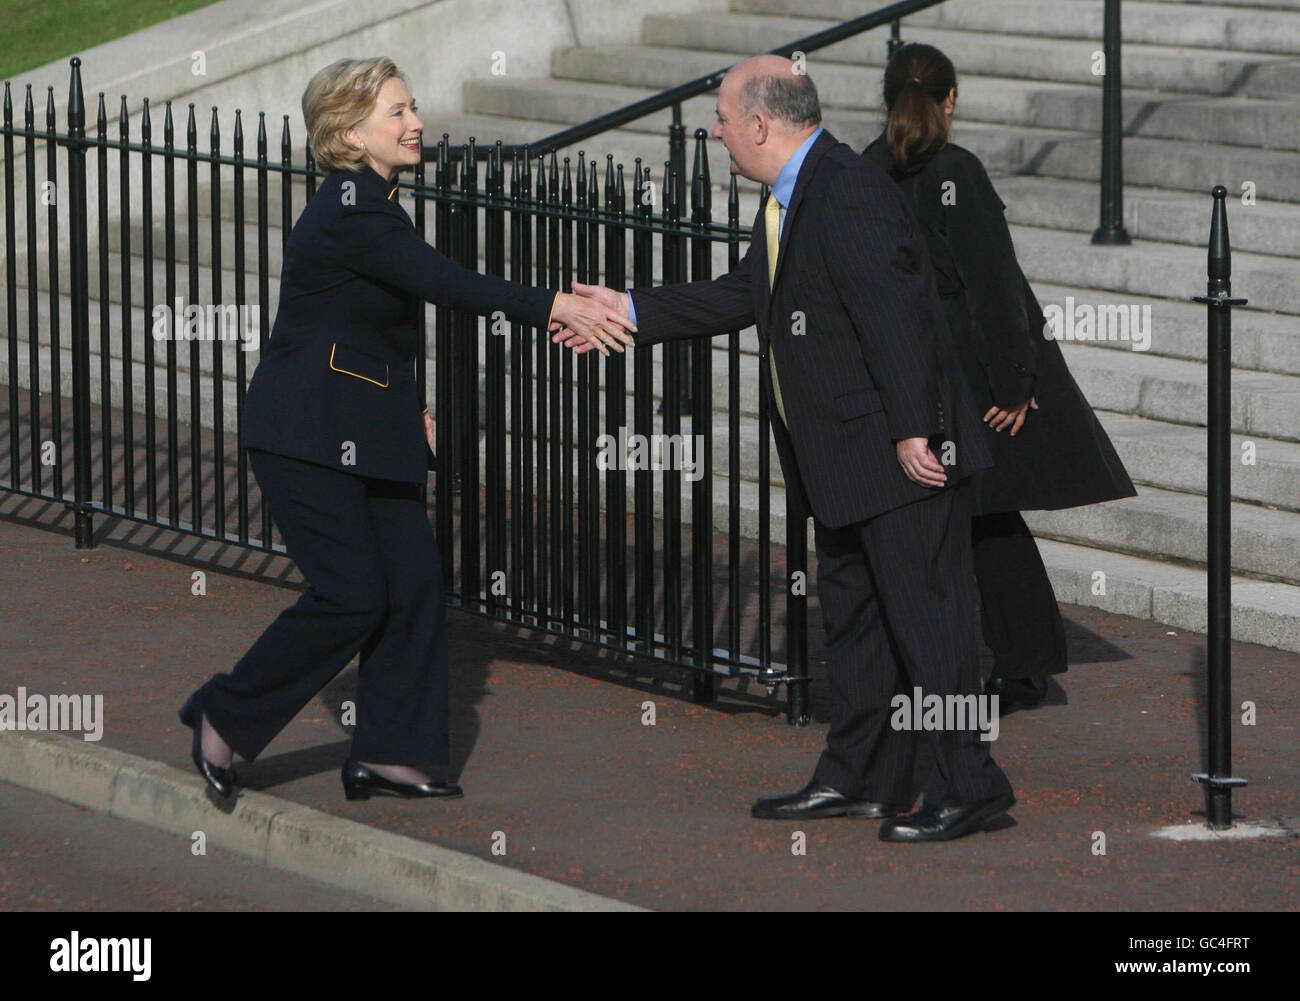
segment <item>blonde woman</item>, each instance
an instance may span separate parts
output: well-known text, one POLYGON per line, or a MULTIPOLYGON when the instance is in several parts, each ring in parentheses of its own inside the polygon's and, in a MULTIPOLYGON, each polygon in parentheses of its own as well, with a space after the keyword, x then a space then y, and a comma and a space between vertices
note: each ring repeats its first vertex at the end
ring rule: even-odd
POLYGON ((314 75, 302 97, 303 115, 316 159, 329 173, 305 207, 286 245, 276 321, 248 389, 242 440, 269 511, 308 586, 297 602, 279 615, 228 674, 216 674, 188 698, 179 715, 193 729, 192 760, 213 790, 223 798, 234 794, 233 753, 251 762, 310 699, 360 653, 355 735, 341 775, 348 799, 364 799, 377 792, 413 797, 457 797, 463 791, 442 773, 449 763, 447 649, 439 552, 420 493, 431 457, 432 425, 416 384, 416 356, 423 343, 416 316, 419 300, 484 315, 500 311, 511 320, 546 330, 568 328, 605 353, 631 343, 629 321, 589 299, 521 285, 461 268, 420 239, 397 197, 397 172, 419 162, 422 124, 407 85, 391 59, 338 60, 314 75))

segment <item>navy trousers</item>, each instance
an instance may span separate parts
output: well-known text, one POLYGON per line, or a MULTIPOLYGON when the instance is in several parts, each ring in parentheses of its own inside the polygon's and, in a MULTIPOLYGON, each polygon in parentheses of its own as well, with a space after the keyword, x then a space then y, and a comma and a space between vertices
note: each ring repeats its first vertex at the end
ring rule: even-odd
MULTIPOLYGON (((907 806, 913 801, 911 782, 918 731, 892 728, 891 700, 897 692, 912 698, 914 687, 921 687, 923 696, 972 695, 980 693, 978 653, 979 605, 971 548, 971 498, 968 480, 925 499, 848 526, 831 528, 815 523, 819 597, 824 620, 831 717, 826 746, 813 778, 848 796, 907 806)), ((926 731, 936 760, 924 790, 925 802, 940 807, 968 803, 1011 791, 1010 784, 976 729, 926 731)))
POLYGON ((272 517, 308 586, 296 603, 280 614, 228 674, 216 674, 199 690, 205 712, 216 731, 245 759, 252 762, 281 729, 360 652, 353 758, 379 764, 442 765, 449 763, 447 649, 440 554, 417 485, 362 477, 295 459, 249 449, 250 463, 272 517))

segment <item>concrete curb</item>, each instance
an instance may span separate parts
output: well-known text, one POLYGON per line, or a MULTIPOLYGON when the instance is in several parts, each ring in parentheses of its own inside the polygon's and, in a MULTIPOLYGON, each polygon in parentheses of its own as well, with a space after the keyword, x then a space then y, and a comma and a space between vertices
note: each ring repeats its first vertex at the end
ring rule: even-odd
POLYGON ((199 776, 144 758, 60 734, 0 731, 0 779, 86 808, 186 837, 203 830, 209 843, 279 869, 415 910, 472 911, 637 911, 643 909, 461 853, 334 816, 258 791, 241 790, 232 812, 221 812, 209 799, 199 776))

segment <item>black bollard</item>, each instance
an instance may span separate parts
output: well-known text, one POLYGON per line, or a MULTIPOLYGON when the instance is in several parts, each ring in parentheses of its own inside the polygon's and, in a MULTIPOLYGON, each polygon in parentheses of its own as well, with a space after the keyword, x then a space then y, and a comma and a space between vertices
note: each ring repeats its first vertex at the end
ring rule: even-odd
POLYGON ((1246 779, 1231 777, 1230 688, 1231 659, 1230 532, 1231 464, 1230 451, 1231 357, 1231 306, 1245 304, 1248 300, 1230 297, 1230 250, 1225 201, 1227 190, 1220 184, 1211 191, 1214 199, 1208 253, 1207 294, 1192 299, 1207 306, 1208 359, 1207 468, 1208 550, 1208 651, 1207 696, 1209 751, 1208 773, 1194 774, 1192 778, 1206 787, 1206 827, 1218 831, 1231 827, 1231 794, 1233 786, 1245 786, 1246 779))
POLYGON ((1100 224, 1092 236, 1092 244, 1127 245, 1131 240, 1123 224, 1122 111, 1120 0, 1105 0, 1103 53, 1105 73, 1103 79, 1103 107, 1101 157, 1101 201, 1100 224))

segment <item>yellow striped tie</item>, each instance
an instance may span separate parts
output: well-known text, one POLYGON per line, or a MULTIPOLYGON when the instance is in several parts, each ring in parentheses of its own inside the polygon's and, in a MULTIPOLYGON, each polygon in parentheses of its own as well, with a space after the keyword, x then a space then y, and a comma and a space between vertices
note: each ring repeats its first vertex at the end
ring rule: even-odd
MULTIPOLYGON (((769 280, 769 289, 771 289, 776 271, 779 250, 780 218, 781 207, 774 195, 770 193, 765 206, 765 223, 767 247, 769 280)), ((782 422, 787 424, 780 387, 771 344, 771 338, 769 335, 769 363, 771 378, 779 416, 782 422)))

